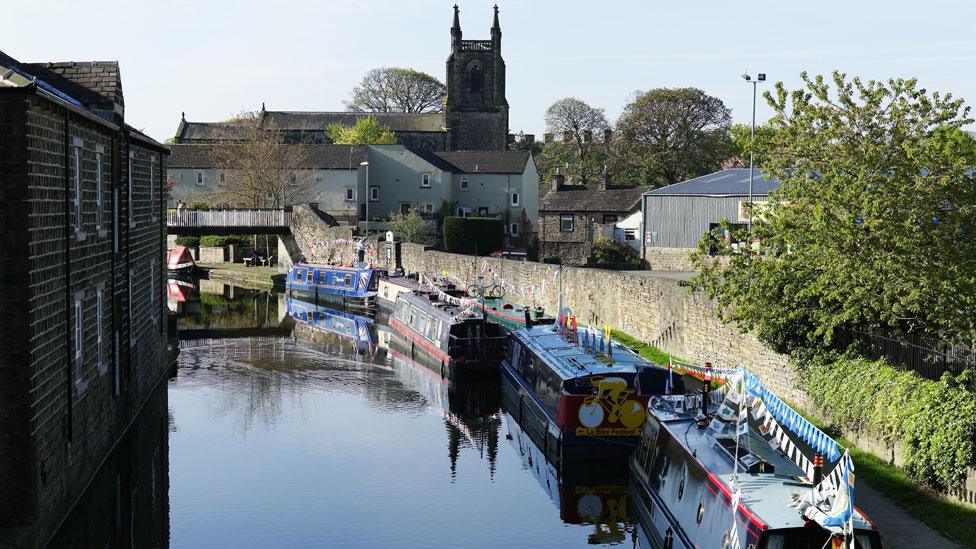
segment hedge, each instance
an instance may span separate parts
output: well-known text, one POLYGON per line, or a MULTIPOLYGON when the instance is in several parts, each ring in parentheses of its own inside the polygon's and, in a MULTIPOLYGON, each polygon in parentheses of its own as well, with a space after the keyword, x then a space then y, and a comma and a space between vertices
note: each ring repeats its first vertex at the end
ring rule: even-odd
POLYGON ((845 431, 870 435, 891 444, 900 442, 905 450, 905 472, 915 481, 944 493, 958 493, 964 486, 968 467, 976 466, 976 398, 972 372, 967 371, 956 378, 947 373, 938 381, 926 380, 913 373, 895 369, 882 360, 872 361, 860 358, 841 358, 833 361, 823 361, 808 368, 809 393, 814 403, 829 416, 830 421, 845 431))
POLYGON ((241 245, 245 244, 244 240, 240 237, 234 236, 206 235, 199 238, 199 245, 203 247, 221 247, 229 245, 241 245))
POLYGON ((498 218, 470 217, 445 217, 443 229, 444 244, 446 251, 459 253, 487 255, 503 247, 504 231, 504 225, 502 219, 498 218))
POLYGON ((199 247, 200 238, 192 236, 178 236, 175 241, 177 246, 194 247, 199 247))

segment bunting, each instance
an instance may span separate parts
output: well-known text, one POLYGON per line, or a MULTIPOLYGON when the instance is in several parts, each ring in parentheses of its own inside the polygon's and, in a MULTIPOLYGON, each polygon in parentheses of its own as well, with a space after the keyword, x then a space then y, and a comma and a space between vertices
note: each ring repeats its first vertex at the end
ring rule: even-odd
POLYGON ((507 291, 519 296, 527 298, 533 298, 545 292, 555 281, 560 271, 555 270, 549 275, 542 277, 538 281, 527 284, 517 285, 512 283, 497 273, 493 267, 484 259, 482 259, 481 272, 492 276, 494 282, 506 289, 507 291))

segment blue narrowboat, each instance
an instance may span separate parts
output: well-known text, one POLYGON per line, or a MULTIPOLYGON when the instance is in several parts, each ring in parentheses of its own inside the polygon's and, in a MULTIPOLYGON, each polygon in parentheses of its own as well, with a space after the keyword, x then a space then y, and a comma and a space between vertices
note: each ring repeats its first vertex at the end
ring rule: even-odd
POLYGON ((380 277, 386 274, 385 270, 366 267, 360 268, 310 264, 304 263, 293 266, 288 274, 286 285, 288 295, 317 304, 329 304, 368 308, 374 307, 380 277))

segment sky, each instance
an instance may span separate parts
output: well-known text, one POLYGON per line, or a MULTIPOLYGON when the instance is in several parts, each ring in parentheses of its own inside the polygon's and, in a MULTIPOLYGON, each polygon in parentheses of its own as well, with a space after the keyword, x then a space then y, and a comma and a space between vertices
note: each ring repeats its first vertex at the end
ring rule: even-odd
MULTIPOLYGON (((825 0, 814 2, 751 0, 618 1, 548 0, 499 0, 511 131, 543 134, 545 109, 556 100, 572 95, 604 110, 612 124, 636 91, 662 87, 696 87, 721 99, 732 111, 734 122, 751 121, 753 88, 741 79, 742 72, 766 72, 770 81, 760 92, 780 80, 790 89, 801 86, 800 72, 828 74, 835 69, 870 80, 917 76, 922 86, 976 101, 976 37, 972 31, 976 2, 825 0)), ((369 69, 385 66, 412 67, 444 79, 453 1, 417 0, 273 1, 5 0, 0 15, 0 50, 23 62, 116 60, 120 62, 128 123, 163 141, 173 136, 183 111, 190 121, 216 121, 265 104, 269 110, 342 110, 351 90, 369 69)), ((488 39, 494 1, 458 0, 464 39, 488 39)), ((760 94, 757 104, 757 121, 766 120, 772 113, 760 94)))

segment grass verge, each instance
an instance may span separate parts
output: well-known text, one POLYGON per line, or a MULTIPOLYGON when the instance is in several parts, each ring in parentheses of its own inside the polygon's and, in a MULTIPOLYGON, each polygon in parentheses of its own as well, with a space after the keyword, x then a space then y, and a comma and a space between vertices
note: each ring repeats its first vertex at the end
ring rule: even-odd
POLYGON ((669 361, 669 357, 677 361, 686 362, 684 360, 669 354, 655 347, 648 345, 641 341, 623 332, 616 330, 611 330, 611 337, 615 340, 633 349, 642 356, 660 365, 667 365, 669 361))

